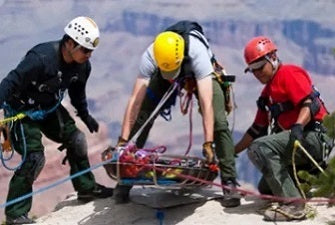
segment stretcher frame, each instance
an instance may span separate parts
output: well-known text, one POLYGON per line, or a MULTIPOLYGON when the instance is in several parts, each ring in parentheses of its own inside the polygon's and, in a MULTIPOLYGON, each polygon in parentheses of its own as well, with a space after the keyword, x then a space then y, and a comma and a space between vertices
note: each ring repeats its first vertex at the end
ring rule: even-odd
POLYGON ((210 168, 205 162, 205 160, 198 157, 174 155, 158 153, 153 153, 152 156, 156 159, 149 163, 143 164, 128 162, 120 162, 118 154, 112 151, 108 152, 106 150, 102 155, 102 160, 106 160, 108 154, 113 154, 113 157, 112 161, 104 165, 104 167, 109 177, 122 185, 130 185, 153 186, 157 188, 182 189, 210 186, 210 183, 218 176, 218 171, 210 168), (124 175, 123 171, 131 167, 136 168, 141 172, 135 177, 128 177, 124 175), (145 174, 150 174, 150 176, 145 176, 145 174))

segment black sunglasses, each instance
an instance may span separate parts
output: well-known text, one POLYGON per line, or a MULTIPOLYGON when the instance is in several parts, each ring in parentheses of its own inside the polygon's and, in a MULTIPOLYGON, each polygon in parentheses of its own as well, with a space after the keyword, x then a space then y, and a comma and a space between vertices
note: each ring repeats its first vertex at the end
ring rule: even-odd
POLYGON ((247 69, 247 71, 254 72, 259 70, 263 70, 264 66, 266 65, 267 61, 268 60, 264 59, 250 64, 249 65, 247 69))
POLYGON ((93 52, 93 50, 86 48, 82 46, 80 46, 80 50, 85 54, 87 54, 93 52))

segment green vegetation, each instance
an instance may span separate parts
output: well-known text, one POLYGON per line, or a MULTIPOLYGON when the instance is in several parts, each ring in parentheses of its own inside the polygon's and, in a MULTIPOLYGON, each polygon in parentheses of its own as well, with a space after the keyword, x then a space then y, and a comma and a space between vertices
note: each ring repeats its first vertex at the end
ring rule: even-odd
MULTIPOLYGON (((320 197, 335 198, 335 157, 329 160, 327 167, 323 173, 316 174, 312 174, 306 171, 299 171, 298 174, 299 178, 305 182, 301 184, 301 189, 306 193, 311 193, 310 197, 320 197)), ((335 138, 335 111, 328 116, 324 119, 324 125, 327 129, 327 133, 330 137, 335 138)), ((329 205, 333 205, 333 203, 329 205)))

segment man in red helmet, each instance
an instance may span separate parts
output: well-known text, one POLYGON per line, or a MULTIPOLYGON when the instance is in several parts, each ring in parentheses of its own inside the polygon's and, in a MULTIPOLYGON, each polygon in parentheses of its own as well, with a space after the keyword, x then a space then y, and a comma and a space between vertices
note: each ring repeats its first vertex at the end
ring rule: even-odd
MULTIPOLYGON (((314 89, 311 79, 307 72, 303 69, 295 65, 287 65, 281 63, 276 53, 277 47, 269 38, 262 36, 254 38, 248 42, 245 48, 244 53, 245 60, 248 65, 245 71, 251 72, 261 83, 265 85, 257 102, 258 110, 255 119, 253 123, 235 147, 235 152, 238 153, 248 148, 248 156, 253 163, 261 172, 263 176, 259 183, 258 188, 261 194, 269 194, 282 197, 286 200, 281 202, 277 208, 271 208, 265 211, 264 215, 264 219, 270 221, 278 221, 301 220, 306 218, 305 205, 303 202, 293 201, 293 198, 302 198, 297 187, 294 180, 290 175, 292 171, 292 155, 294 143, 297 140, 307 149, 312 157, 318 162, 322 162, 325 148, 322 145, 326 143, 330 147, 330 138, 325 134, 325 130, 322 125, 322 121, 327 112, 325 107, 319 96, 319 92, 314 89), (271 129, 271 134, 267 135, 269 125, 271 129)), ((296 166, 307 166, 312 164, 303 152, 298 150, 296 154, 296 166)))

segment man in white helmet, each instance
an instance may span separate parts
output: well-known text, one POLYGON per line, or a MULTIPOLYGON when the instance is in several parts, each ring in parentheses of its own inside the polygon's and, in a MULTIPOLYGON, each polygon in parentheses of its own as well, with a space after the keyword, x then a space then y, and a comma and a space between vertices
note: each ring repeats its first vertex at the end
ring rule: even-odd
MULTIPOLYGON (((70 173, 75 174, 90 167, 87 152, 87 144, 85 134, 78 129, 73 118, 61 103, 64 91, 68 90, 71 103, 76 108, 77 114, 86 125, 91 133, 98 131, 99 123, 89 114, 85 91, 86 83, 91 71, 91 66, 89 59, 99 43, 99 29, 95 22, 87 17, 76 17, 64 28, 65 34, 61 40, 38 44, 38 45, 29 50, 19 65, 5 77, 0 84, 0 106, 5 110, 6 116, 12 116, 23 111, 28 116, 23 119, 15 122, 10 132, 13 146, 18 153, 26 156, 21 167, 17 169, 10 182, 7 202, 32 192, 32 186, 45 164, 44 147, 41 141, 42 134, 54 141, 61 144, 60 150, 67 149, 66 156, 71 168, 70 173)), ((96 183, 93 173, 89 172, 71 180, 74 188, 78 193, 78 200, 87 201, 97 198, 104 198, 112 196, 114 190, 96 183)), ((10 205, 5 208, 6 224, 29 224, 36 223, 27 216, 32 206, 32 197, 10 205)))

